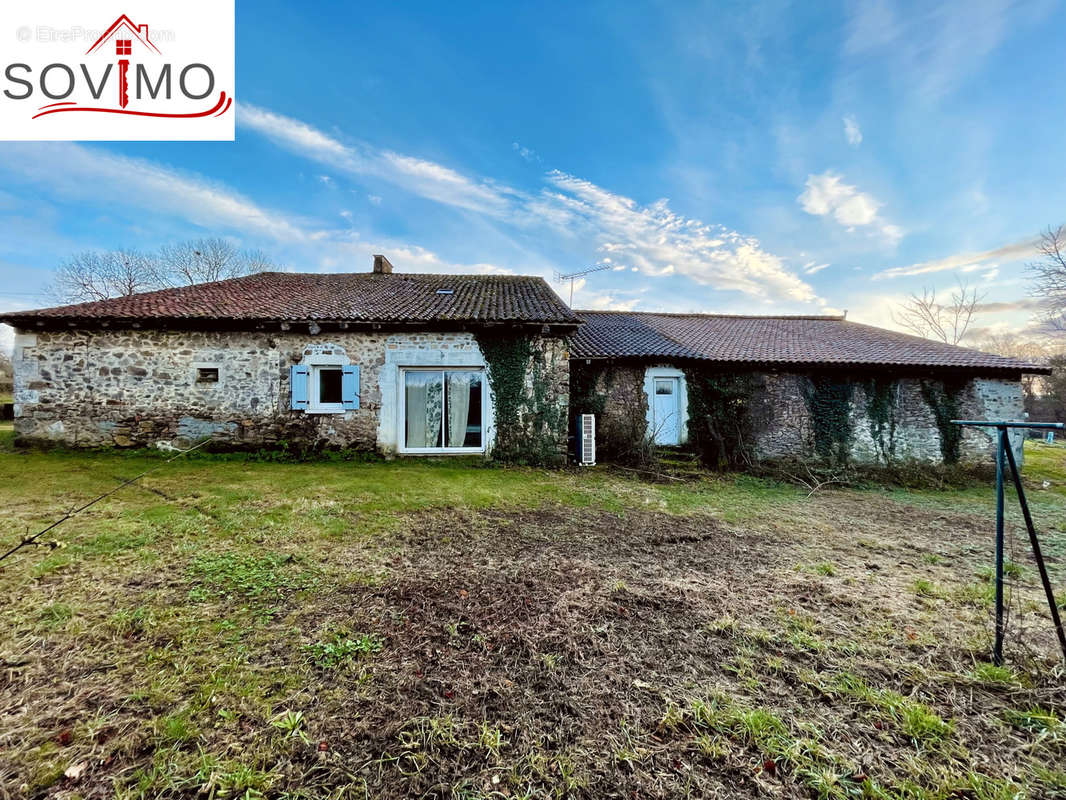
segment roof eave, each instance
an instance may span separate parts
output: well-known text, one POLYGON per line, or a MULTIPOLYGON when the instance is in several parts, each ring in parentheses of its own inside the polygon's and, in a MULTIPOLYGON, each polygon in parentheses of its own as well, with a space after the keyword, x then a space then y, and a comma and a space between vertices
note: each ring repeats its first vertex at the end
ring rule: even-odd
POLYGON ((284 330, 315 325, 324 330, 335 330, 428 327, 439 328, 443 327, 484 328, 505 326, 527 328, 548 328, 561 336, 574 331, 582 324, 576 320, 550 319, 546 320, 526 319, 433 318, 427 319, 329 319, 307 318, 292 319, 274 318, 182 317, 90 317, 12 314, 0 315, 0 323, 27 330, 56 330, 108 328, 222 330, 254 330, 273 329, 284 330))
POLYGON ((989 365, 899 362, 843 361, 728 359, 720 359, 672 354, 590 354, 571 351, 571 360, 592 361, 669 361, 719 365, 725 368, 791 370, 831 369, 874 370, 894 369, 899 371, 910 370, 916 371, 961 372, 976 374, 1017 374, 1050 375, 1053 370, 1048 366, 1028 363, 989 365))

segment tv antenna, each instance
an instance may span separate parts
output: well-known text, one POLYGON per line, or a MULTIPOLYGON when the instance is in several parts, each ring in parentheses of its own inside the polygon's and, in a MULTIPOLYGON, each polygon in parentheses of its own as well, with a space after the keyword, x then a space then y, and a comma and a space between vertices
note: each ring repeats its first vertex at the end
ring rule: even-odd
POLYGON ((570 300, 569 305, 573 305, 573 293, 575 280, 590 274, 610 269, 613 267, 610 263, 602 263, 581 271, 565 274, 556 271, 554 276, 556 281, 561 282, 570 281, 570 300))

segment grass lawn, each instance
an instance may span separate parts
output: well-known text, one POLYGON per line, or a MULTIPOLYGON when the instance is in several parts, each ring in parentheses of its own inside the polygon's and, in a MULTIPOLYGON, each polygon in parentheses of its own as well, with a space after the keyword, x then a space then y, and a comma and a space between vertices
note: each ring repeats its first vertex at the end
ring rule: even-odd
MULTIPOLYGON (((823 490, 809 498, 805 489, 742 476, 653 483, 605 469, 552 472, 433 462, 275 464, 194 457, 173 463, 54 530, 45 546, 23 550, 0 567, 0 797, 424 797, 737 797, 1006 798, 1066 795, 1066 679, 1016 514, 1012 525, 1010 637, 1006 667, 989 665, 993 499, 989 486, 941 492, 823 490)), ((0 425, 0 545, 10 543, 160 459, 139 455, 13 451, 9 426, 0 425)), ((1037 445, 1028 450, 1026 472, 1060 600, 1066 599, 1066 448, 1037 445)))

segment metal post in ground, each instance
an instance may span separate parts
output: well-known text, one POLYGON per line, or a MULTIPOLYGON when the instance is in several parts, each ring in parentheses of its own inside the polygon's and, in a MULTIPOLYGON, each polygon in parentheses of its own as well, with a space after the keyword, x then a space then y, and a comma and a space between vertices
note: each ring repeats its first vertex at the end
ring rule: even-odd
POLYGON ((1004 572, 1004 474, 1009 466, 1028 532, 1030 542, 1040 575, 1052 620, 1066 661, 1066 637, 1027 500, 1009 438, 1009 429, 1037 429, 1051 431, 1066 429, 1066 423, 1045 423, 977 420, 951 420, 954 425, 997 429, 996 462, 996 537, 995 570, 996 590, 995 605, 996 627, 993 660, 996 665, 1001 665, 1003 660, 1004 628, 1004 600, 1003 596, 1004 572))
POLYGON ((996 531, 995 554, 995 641, 993 655, 993 663, 998 666, 1002 665, 1003 657, 1004 623, 1004 526, 1004 443, 1007 434, 1005 428, 999 428, 997 432, 996 465, 996 531))
POLYGON ((1064 659, 1066 661, 1066 636, 1056 602, 1039 541, 1017 465, 1012 449, 1008 446, 1005 453, 1028 532, 1030 542, 1037 565, 1042 584, 1064 659))

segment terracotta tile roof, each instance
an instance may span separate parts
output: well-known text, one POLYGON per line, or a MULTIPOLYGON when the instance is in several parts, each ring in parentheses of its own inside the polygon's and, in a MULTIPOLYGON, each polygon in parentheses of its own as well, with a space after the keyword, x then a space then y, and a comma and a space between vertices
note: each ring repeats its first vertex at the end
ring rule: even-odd
POLYGON ((752 317, 719 315, 586 311, 575 311, 585 322, 575 335, 570 355, 576 358, 694 359, 735 364, 789 365, 884 366, 931 368, 958 368, 972 371, 1050 373, 1046 367, 848 321, 840 317, 752 317))
POLYGON ((239 278, 143 293, 120 298, 0 315, 0 322, 22 324, 53 320, 82 321, 176 322, 181 321, 304 321, 366 323, 454 322, 461 323, 535 323, 577 325, 580 321, 542 278, 528 276, 347 273, 328 274, 267 272, 239 278))

